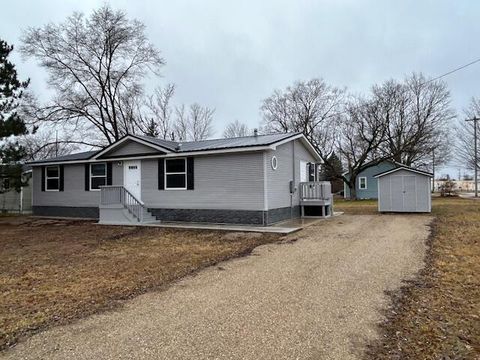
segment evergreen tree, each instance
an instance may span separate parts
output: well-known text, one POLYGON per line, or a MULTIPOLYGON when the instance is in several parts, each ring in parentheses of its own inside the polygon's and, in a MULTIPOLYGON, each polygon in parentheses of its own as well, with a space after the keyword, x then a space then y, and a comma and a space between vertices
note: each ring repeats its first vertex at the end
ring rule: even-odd
POLYGON ((21 97, 23 96, 23 90, 29 85, 29 80, 21 82, 17 77, 17 72, 13 63, 7 60, 13 48, 4 41, 0 39, 0 161, 1 167, 0 172, 0 176, 10 178, 10 187, 14 187, 18 192, 21 185, 21 167, 19 164, 25 155, 25 149, 19 145, 17 141, 12 141, 11 137, 28 134, 28 131, 25 122, 19 115, 17 111, 21 97))
POLYGON ((334 153, 333 153, 328 157, 327 162, 328 166, 326 165, 323 166, 321 176, 323 180, 332 182, 332 192, 335 193, 343 189, 343 184, 342 175, 344 171, 342 163, 339 157, 334 153))

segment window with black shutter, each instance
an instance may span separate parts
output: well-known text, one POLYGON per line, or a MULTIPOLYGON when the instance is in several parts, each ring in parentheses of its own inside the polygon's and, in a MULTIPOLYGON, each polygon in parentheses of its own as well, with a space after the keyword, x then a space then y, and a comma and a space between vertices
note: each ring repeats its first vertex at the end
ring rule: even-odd
POLYGON ((107 184, 107 168, 106 163, 92 163, 94 164, 90 164, 90 190, 100 190, 100 186, 103 186, 107 184))
POLYGON ((45 191, 59 191, 60 187, 60 169, 58 165, 54 165, 56 166, 46 166, 45 169, 45 191))
POLYGON ((165 190, 171 190, 175 189, 178 190, 187 190, 187 158, 181 158, 179 159, 165 159, 165 190))

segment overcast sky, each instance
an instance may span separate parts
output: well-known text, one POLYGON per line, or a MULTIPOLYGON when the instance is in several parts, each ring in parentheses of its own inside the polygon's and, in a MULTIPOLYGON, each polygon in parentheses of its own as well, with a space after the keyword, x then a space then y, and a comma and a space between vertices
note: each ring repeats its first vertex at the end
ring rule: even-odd
MULTIPOLYGON (((480 11, 480 1, 420 1, 361 1, 357 0, 307 1, 292 0, 244 1, 207 0, 195 1, 116 0, 107 2, 115 8, 125 9, 129 17, 138 19, 146 24, 148 37, 160 50, 167 63, 163 70, 161 79, 151 79, 149 85, 160 85, 170 82, 177 84, 176 101, 187 103, 197 102, 216 109, 215 118, 216 135, 220 136, 225 124, 237 119, 253 127, 260 123, 259 107, 262 100, 278 88, 283 88, 297 80, 306 80, 319 76, 334 86, 347 87, 351 92, 366 93, 373 84, 392 78, 400 78, 413 71, 420 71, 434 77, 480 57, 478 15, 480 11)), ((61 22, 75 10, 87 13, 102 5, 105 1, 21 0, 3 2, 0 26, 0 36, 18 48, 22 30, 29 26, 41 26, 49 22, 61 22)), ((480 96, 480 63, 444 78, 452 92, 452 104, 460 115, 472 96, 480 96)), ((43 70, 31 62, 23 62, 16 53, 14 57, 21 78, 31 77, 31 88, 42 98, 48 97, 43 70)))

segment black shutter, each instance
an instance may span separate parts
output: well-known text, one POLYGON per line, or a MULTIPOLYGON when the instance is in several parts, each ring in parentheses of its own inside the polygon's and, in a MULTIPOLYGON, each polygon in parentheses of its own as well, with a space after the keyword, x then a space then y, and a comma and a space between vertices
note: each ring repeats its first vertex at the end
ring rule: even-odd
POLYGON ((308 166, 309 177, 309 181, 315 181, 315 164, 313 163, 309 163, 308 166))
POLYGON ((90 189, 90 166, 89 164, 85 164, 85 191, 89 191, 90 189))
POLYGON ((107 166, 107 170, 106 168, 107 174, 107 181, 106 185, 112 185, 112 163, 110 162, 108 162, 106 166, 107 166))
POLYGON ((164 179, 165 175, 164 163, 164 159, 159 159, 158 162, 158 189, 160 190, 164 190, 165 188, 165 183, 164 179))
POLYGON ((45 191, 45 166, 42 166, 41 169, 41 191, 45 191))
POLYGON ((59 168, 59 191, 64 191, 64 165, 60 165, 59 168))
POLYGON ((194 188, 194 158, 192 157, 188 157, 187 160, 187 190, 193 190, 194 188))

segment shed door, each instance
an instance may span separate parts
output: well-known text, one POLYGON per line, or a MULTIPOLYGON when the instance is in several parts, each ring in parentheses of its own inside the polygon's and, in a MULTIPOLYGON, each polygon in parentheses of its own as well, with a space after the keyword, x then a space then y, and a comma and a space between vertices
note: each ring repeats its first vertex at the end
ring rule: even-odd
POLYGON ((403 211, 408 212, 414 212, 417 210, 416 203, 416 184, 415 175, 407 175, 403 177, 403 186, 404 206, 403 211))
POLYGON ((403 211, 404 206, 403 203, 404 202, 403 195, 403 176, 392 175, 391 180, 391 189, 390 187, 391 201, 392 206, 391 209, 393 211, 403 211))

